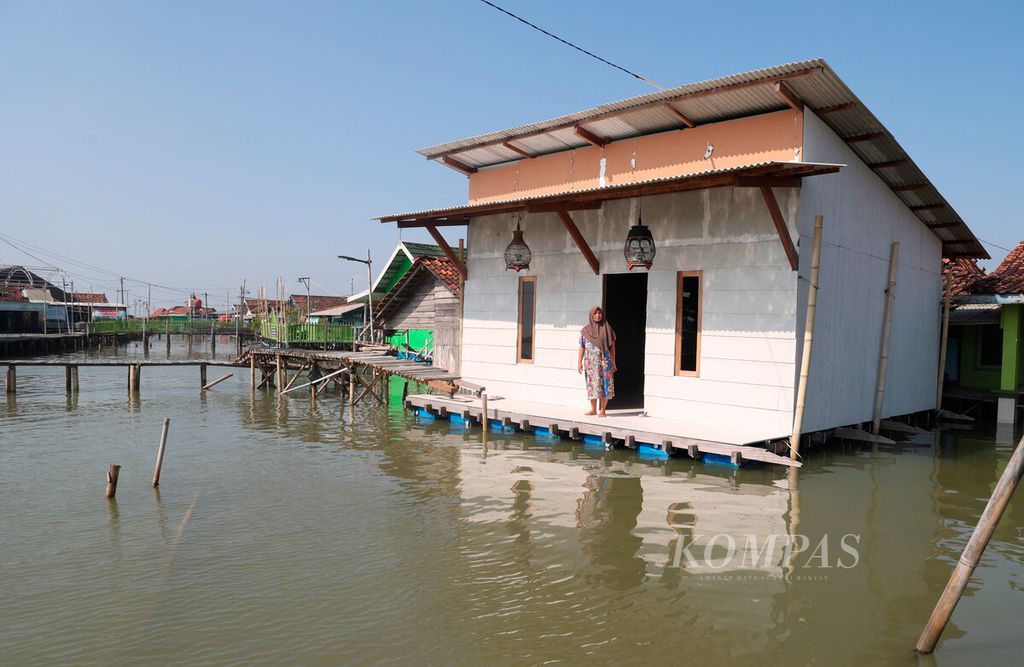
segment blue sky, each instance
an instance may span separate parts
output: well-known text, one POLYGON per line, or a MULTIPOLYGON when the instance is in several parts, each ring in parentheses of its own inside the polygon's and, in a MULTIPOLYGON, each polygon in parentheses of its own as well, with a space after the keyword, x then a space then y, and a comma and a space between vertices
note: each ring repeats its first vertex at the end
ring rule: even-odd
MULTIPOLYGON (((648 86, 523 26, 476 0, 340 2, 0 2, 0 234, 33 245, 35 259, 0 241, 0 263, 61 266, 82 286, 115 295, 117 279, 97 269, 176 288, 154 291, 154 305, 180 302, 186 289, 209 292, 215 308, 246 279, 250 292, 282 276, 289 291, 301 292, 297 277, 311 275, 314 292, 345 293, 365 286, 365 267, 335 260, 337 254, 388 256, 398 239, 396 228, 366 221, 370 215, 461 203, 466 197, 466 178, 417 155, 416 148, 560 115, 652 90, 648 86)), ((1024 236, 1016 194, 1023 146, 1017 120, 1022 101, 1024 3, 866 2, 599 3, 502 0, 499 4, 610 60, 670 86, 796 60, 823 57, 891 131, 982 240, 1009 248, 1024 236)), ((146 288, 129 280, 129 302, 141 296, 146 288)), ((405 233, 406 240, 427 240, 421 233, 405 233)), ((996 260, 1006 251, 989 245, 996 260)))

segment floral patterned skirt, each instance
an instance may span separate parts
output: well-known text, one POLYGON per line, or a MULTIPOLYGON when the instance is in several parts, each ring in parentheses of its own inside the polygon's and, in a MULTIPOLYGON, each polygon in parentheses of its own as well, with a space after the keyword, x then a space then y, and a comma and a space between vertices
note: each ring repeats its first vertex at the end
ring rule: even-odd
POLYGON ((583 364, 588 399, 595 400, 601 399, 606 400, 614 398, 614 383, 612 367, 612 361, 610 352, 602 353, 598 347, 581 337, 580 344, 584 351, 583 364))

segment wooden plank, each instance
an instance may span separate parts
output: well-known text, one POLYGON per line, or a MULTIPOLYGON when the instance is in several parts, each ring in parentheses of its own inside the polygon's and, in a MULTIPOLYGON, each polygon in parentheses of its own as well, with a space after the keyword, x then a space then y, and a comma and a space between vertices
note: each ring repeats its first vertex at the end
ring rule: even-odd
POLYGON ((447 257, 455 266, 464 280, 468 279, 468 273, 465 264, 456 255, 442 235, 437 231, 436 227, 429 225, 426 228, 434 240, 442 250, 447 257))
POLYGON ((846 137, 842 138, 847 144, 871 141, 879 139, 885 136, 885 132, 875 132, 871 133, 868 133, 846 137))
POLYGON ((804 102, 792 89, 786 81, 779 81, 774 84, 773 89, 778 97, 780 98, 795 111, 802 112, 804 107, 804 102))
POLYGON ((858 106, 857 102, 849 102, 840 104, 817 108, 818 109, 813 109, 814 113, 818 115, 822 115, 844 111, 855 108, 858 106))
POLYGON ((467 176, 477 171, 476 169, 465 164, 449 156, 444 156, 442 160, 444 164, 462 173, 467 176))
POLYGON ((881 420, 880 425, 881 429, 889 431, 916 434, 928 433, 929 431, 904 423, 891 420, 881 420))
POLYGON ((579 248, 592 269, 595 275, 600 275, 600 263, 587 242, 567 211, 559 209, 558 214, 559 218, 571 237, 579 248))
POLYGON ((838 428, 831 431, 832 435, 841 439, 859 441, 890 445, 896 445, 895 441, 880 435, 876 435, 864 430, 848 428, 838 428))
POLYGON ((896 160, 886 161, 867 164, 868 167, 875 170, 903 166, 909 164, 909 160, 905 159, 898 159, 896 160))
POLYGON ((670 103, 665 103, 664 108, 668 111, 687 127, 692 128, 696 126, 696 123, 684 114, 678 109, 670 103))
POLYGON ((795 247, 773 191, 770 187, 761 187, 760 189, 791 267, 795 272, 798 268, 798 255, 795 247))
POLYGON ((574 128, 576 135, 595 146, 599 147, 603 147, 611 141, 606 138, 600 137, 586 129, 580 125, 576 125, 574 128))
POLYGON ((532 154, 514 145, 507 141, 502 142, 502 146, 511 151, 518 154, 523 157, 528 159, 534 157, 532 154))

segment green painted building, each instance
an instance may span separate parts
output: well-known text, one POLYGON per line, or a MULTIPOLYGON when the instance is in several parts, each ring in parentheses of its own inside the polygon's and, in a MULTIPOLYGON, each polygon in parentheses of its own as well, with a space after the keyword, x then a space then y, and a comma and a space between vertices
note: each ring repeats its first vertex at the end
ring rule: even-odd
POLYGON ((1014 422, 1018 409, 1017 404, 1024 393, 1024 241, 1022 241, 991 274, 984 274, 980 269, 965 267, 967 275, 954 276, 956 306, 951 314, 946 371, 948 380, 959 388, 988 392, 995 395, 997 403, 997 419, 1001 422, 1014 422))

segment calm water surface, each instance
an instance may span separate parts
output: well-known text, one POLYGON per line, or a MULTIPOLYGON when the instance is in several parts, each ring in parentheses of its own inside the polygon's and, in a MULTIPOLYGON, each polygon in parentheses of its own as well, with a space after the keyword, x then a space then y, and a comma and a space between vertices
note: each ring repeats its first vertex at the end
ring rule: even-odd
MULTIPOLYGON (((739 471, 682 460, 666 462, 518 435, 494 435, 485 453, 476 428, 468 433, 442 422, 422 424, 395 403, 383 410, 364 403, 352 412, 328 391, 312 406, 306 396, 250 395, 246 370, 201 396, 197 368, 144 368, 140 398, 127 397, 125 368, 81 368, 81 393, 67 397, 61 368, 20 368, 17 392, 0 407, 0 651, 2 664, 279 664, 334 665, 698 663, 708 665, 801 664, 1021 664, 1024 545, 1024 498, 1011 505, 934 657, 918 658, 911 650, 1012 449, 1011 437, 983 427, 918 436, 893 448, 850 447, 814 453, 799 474, 772 467, 739 471), (163 417, 172 419, 160 491, 149 486, 163 417), (106 467, 123 465, 116 502, 103 498, 106 467)), ((217 354, 226 359, 233 348, 224 338, 217 354)), ((166 356, 159 340, 152 356, 166 356)), ((210 353, 196 344, 192 356, 210 353)))

